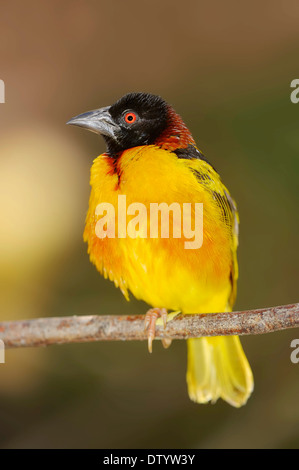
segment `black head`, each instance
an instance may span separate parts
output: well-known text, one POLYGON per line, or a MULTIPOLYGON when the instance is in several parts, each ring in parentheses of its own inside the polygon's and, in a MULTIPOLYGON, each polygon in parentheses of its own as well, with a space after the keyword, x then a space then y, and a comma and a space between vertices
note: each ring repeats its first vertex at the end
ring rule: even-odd
POLYGON ((131 93, 124 96, 114 104, 110 106, 82 114, 68 121, 68 124, 75 125, 86 128, 96 133, 103 135, 107 144, 107 151, 112 156, 126 149, 142 145, 152 145, 166 128, 168 122, 169 106, 161 97, 146 93, 131 93))

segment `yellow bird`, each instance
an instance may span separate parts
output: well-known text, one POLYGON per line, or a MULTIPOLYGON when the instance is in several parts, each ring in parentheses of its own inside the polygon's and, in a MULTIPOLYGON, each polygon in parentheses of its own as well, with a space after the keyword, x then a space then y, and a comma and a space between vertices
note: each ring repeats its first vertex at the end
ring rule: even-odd
MULTIPOLYGON (((168 310, 180 311, 184 314, 231 311, 235 300, 238 269, 236 254, 238 242, 238 214, 236 205, 216 171, 197 147, 190 132, 179 115, 161 97, 145 93, 131 93, 124 96, 111 106, 84 113, 72 119, 67 123, 85 128, 102 135, 106 141, 107 151, 95 159, 91 171, 91 191, 84 235, 91 260, 102 274, 120 288, 125 297, 129 300, 129 292, 153 307, 146 315, 149 348, 151 352, 157 317, 161 316, 165 324, 168 310), (173 203, 183 211, 188 205, 191 227, 196 225, 196 210, 201 204, 203 225, 201 245, 197 248, 186 249, 186 242, 191 240, 184 232, 179 237, 176 230, 182 227, 182 219, 176 220, 173 203), (163 203, 169 208, 169 235, 162 238, 162 218, 158 220, 159 236, 150 237, 151 207, 161 208, 163 203), (126 208, 146 207, 147 213, 140 212, 135 220, 131 217, 128 223, 135 224, 135 237, 123 232, 124 208, 119 206, 120 197, 125 197, 126 208), (105 212, 102 208, 114 208, 105 212), (99 236, 99 223, 102 230, 99 236)), ((253 389, 253 376, 238 336, 225 337, 206 337, 187 340, 188 350, 187 382, 190 399, 199 403, 214 402, 220 397, 237 408, 245 404, 253 389)), ((164 341, 164 347, 168 346, 170 342, 164 341)), ((134 209, 129 215, 136 216, 134 209)))

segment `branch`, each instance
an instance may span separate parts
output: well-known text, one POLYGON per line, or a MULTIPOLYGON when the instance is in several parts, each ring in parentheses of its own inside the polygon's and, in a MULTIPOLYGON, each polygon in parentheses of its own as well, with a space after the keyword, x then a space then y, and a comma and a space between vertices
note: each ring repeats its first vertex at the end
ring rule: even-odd
MULTIPOLYGON (((124 340, 147 340, 147 335, 144 329, 144 315, 126 316, 100 316, 92 315, 88 316, 54 317, 10 322, 0 322, 0 338, 4 343, 6 348, 11 348, 82 342, 124 340)), ((299 303, 289 305, 237 312, 179 315, 167 323, 166 329, 161 326, 156 327, 156 338, 184 339, 205 336, 213 336, 263 334, 299 326, 299 303)))

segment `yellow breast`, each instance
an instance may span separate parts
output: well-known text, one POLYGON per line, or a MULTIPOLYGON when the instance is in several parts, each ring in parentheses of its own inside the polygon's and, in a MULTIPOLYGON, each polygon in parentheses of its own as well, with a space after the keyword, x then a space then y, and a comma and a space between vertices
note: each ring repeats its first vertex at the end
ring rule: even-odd
MULTIPOLYGON (((192 168, 193 162, 185 159, 178 159, 175 154, 154 146, 142 146, 125 151, 116 162, 105 154, 96 158, 91 170, 91 192, 84 236, 91 260, 102 274, 115 282, 128 299, 128 290, 137 298, 144 300, 152 306, 180 310, 186 313, 215 311, 225 309, 231 288, 229 279, 232 265, 232 235, 230 229, 221 216, 221 212, 215 200, 204 184, 201 184, 192 168), (150 238, 150 220, 147 216, 147 236, 118 238, 119 196, 126 196, 126 206, 136 202, 143 204, 150 215, 150 203, 178 203, 183 211, 183 203, 191 203, 192 208, 197 203, 203 203, 203 242, 200 249, 185 249, 186 237, 174 238, 171 229, 169 238, 150 238), (107 203, 114 206, 116 238, 99 238, 96 233, 96 226, 99 219, 97 208, 100 203, 107 203)), ((207 171, 207 162, 196 161, 197 172, 200 165, 203 173, 207 171)), ((128 224, 134 216, 127 216, 128 224)), ((220 184, 218 180, 214 184, 220 184)))

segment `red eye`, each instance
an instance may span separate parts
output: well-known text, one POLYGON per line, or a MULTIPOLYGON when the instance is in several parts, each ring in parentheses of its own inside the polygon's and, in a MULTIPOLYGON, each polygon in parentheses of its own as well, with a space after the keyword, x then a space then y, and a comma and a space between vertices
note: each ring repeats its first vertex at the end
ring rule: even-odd
POLYGON ((126 113, 125 117, 125 121, 130 124, 134 123, 136 120, 136 114, 132 112, 127 112, 129 113, 126 113))

